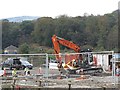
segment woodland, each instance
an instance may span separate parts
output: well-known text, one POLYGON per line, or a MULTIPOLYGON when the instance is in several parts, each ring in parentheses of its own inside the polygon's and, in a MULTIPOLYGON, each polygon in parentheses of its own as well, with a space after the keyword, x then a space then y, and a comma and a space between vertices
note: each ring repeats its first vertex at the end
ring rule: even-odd
MULTIPOLYGON (((65 15, 61 15, 57 17, 54 18, 50 17, 41 17, 36 20, 28 21, 28 20, 20 22, 8 22, 10 21, 6 19, 2 20, 2 48, 3 50, 7 47, 11 45, 13 45, 19 48, 19 53, 52 53, 53 51, 53 46, 51 38, 55 34, 60 37, 73 42, 79 46, 83 51, 89 49, 90 49, 93 51, 109 51, 113 50, 117 52, 118 50, 118 10, 114 11, 114 12, 102 15, 88 15, 72 17, 65 15)), ((68 48, 61 45, 60 47, 62 51, 60 52, 69 52, 73 50, 68 49, 68 48)))

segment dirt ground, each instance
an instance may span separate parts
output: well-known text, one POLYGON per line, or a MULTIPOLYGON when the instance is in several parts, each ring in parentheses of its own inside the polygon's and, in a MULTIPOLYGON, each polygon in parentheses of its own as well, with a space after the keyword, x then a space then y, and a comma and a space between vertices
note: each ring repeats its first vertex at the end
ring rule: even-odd
POLYGON ((71 87, 74 88, 84 88, 82 87, 87 88, 99 88, 103 87, 108 88, 115 88, 119 87, 118 84, 120 84, 120 77, 114 77, 114 78, 111 76, 100 77, 96 76, 93 76, 85 79, 77 78, 60 79, 50 79, 47 81, 48 85, 48 87, 54 86, 55 87, 68 87, 68 84, 71 84, 71 87))
MULTIPOLYGON (((80 77, 74 78, 66 78, 62 79, 58 78, 54 79, 50 78, 49 79, 45 78, 42 78, 40 77, 36 79, 41 81, 41 87, 54 88, 52 87, 57 88, 68 88, 70 84, 71 86, 71 88, 120 88, 120 77, 104 76, 106 77, 91 76, 88 77, 87 75, 87 77, 83 79, 84 78, 78 78, 80 77)), ((27 85, 25 86, 29 85, 28 86, 30 85, 35 86, 39 86, 39 83, 33 80, 29 81, 31 80, 21 80, 19 81, 15 84, 20 85, 27 85)))
MULTIPOLYGON (((103 74, 98 76, 84 75, 81 79, 80 75, 72 75, 69 77, 65 77, 64 74, 62 79, 58 78, 59 76, 58 71, 53 71, 55 70, 50 71, 51 76, 50 74, 49 78, 45 78, 43 74, 45 73, 45 69, 40 71, 39 70, 38 68, 36 69, 31 70, 31 75, 26 77, 24 76, 20 76, 22 78, 25 78, 25 80, 20 80, 16 81, 16 85, 32 86, 31 87, 33 86, 42 87, 52 88, 50 87, 54 88, 52 87, 57 88, 68 88, 70 84, 71 86, 71 88, 120 88, 120 75, 119 77, 117 76, 114 77, 110 75, 103 75, 103 74), (41 81, 41 85, 40 86, 38 81, 37 83, 36 80, 41 81)), ((18 77, 16 78, 19 78, 19 75, 18 77)))

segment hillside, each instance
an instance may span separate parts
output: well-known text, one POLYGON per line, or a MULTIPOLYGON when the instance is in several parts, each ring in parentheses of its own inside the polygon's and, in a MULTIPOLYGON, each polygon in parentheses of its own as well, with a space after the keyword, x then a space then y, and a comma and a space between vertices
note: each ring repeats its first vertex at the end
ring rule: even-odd
POLYGON ((38 16, 18 16, 20 17, 16 17, 6 18, 6 19, 10 21, 8 22, 21 22, 27 20, 35 20, 39 18, 38 16))
MULTIPOLYGON (((26 20, 32 20, 30 21, 24 21, 19 23, 15 23, 5 20, 3 22, 2 43, 3 49, 8 46, 11 45, 13 45, 19 47, 23 45, 23 46, 27 44, 28 46, 36 44, 39 45, 36 47, 43 46, 53 48, 51 37, 55 34, 60 37, 73 42, 82 48, 80 49, 93 49, 94 51, 111 50, 117 51, 118 49, 118 12, 117 10, 113 12, 108 14, 103 15, 99 15, 95 16, 94 15, 84 16, 71 17, 64 15, 62 15, 56 18, 48 17, 40 17, 40 18, 36 20, 33 20, 30 18, 26 20)), ((67 50, 66 47, 62 46, 60 46, 61 48, 61 50, 67 50)), ((35 49, 32 51, 41 52, 39 48, 37 49, 35 49)), ((26 17, 23 17, 25 18, 21 20, 25 20, 26 17)), ((18 21, 20 20, 15 20, 18 21)))

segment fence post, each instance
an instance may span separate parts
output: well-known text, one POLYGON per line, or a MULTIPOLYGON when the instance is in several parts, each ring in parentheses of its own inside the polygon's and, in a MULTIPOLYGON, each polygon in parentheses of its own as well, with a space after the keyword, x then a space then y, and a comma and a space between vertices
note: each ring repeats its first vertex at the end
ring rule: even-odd
POLYGON ((13 77, 13 90, 15 89, 16 78, 13 77))
POLYGON ((45 75, 48 80, 48 54, 46 52, 46 70, 45 75))
POLYGON ((68 88, 69 86, 68 90, 71 90, 71 81, 68 81, 68 88))
POLYGON ((89 52, 87 53, 88 57, 88 64, 90 64, 90 53, 89 52))

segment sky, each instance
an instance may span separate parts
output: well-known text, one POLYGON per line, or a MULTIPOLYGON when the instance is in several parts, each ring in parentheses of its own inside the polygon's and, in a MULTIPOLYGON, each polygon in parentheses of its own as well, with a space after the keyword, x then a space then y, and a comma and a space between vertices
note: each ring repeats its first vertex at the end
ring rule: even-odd
POLYGON ((53 17, 53 18, 61 15, 65 15, 74 17, 77 16, 82 16, 85 14, 83 13, 88 13, 88 15, 92 15, 90 14, 97 15, 102 15, 113 12, 114 11, 118 9, 118 3, 120 0, 0 0, 0 19, 13 17, 22 16, 38 16, 42 17, 46 16, 49 17, 53 17))

